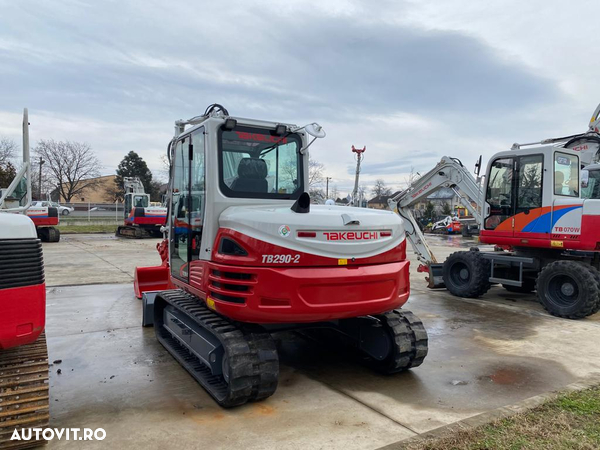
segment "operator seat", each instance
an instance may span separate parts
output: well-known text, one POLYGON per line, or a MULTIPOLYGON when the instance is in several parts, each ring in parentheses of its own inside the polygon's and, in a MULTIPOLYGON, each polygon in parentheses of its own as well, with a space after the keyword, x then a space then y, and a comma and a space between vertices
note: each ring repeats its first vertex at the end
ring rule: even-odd
POLYGON ((238 176, 231 185, 231 190, 242 192, 247 192, 268 193, 268 183, 266 179, 268 173, 268 169, 265 160, 258 158, 244 158, 240 160, 238 168, 238 176))

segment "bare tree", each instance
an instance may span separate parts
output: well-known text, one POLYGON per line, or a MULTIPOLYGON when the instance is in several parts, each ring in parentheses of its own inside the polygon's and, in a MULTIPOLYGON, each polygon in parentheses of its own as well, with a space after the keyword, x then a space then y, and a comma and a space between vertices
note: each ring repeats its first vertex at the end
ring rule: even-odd
POLYGON ((49 181, 57 187, 60 195, 66 202, 70 202, 72 198, 80 194, 85 190, 97 186, 97 181, 92 179, 100 175, 99 168, 101 164, 88 144, 68 141, 40 140, 35 150, 36 155, 42 158, 45 162, 44 167, 49 181))
POLYGON ((357 192, 358 198, 361 202, 364 200, 366 200, 367 191, 367 187, 364 185, 360 185, 358 188, 357 192))
POLYGON ((161 164, 161 169, 160 169, 158 178, 162 180, 166 179, 168 181, 170 177, 170 164, 168 156, 166 154, 162 154, 160 158, 161 164))
POLYGON ((380 197, 389 196, 391 193, 391 189, 387 187, 383 179, 377 179, 373 188, 372 189, 372 194, 376 197, 380 197))
POLYGON ((17 145, 12 139, 1 137, 0 140, 0 166, 4 166, 10 162, 10 160, 14 158, 17 149, 17 145))
POLYGON ((329 190, 329 198, 336 200, 339 196, 340 194, 337 185, 332 185, 329 190))
POLYGON ((314 188, 322 183, 324 178, 323 175, 323 171, 325 167, 323 163, 309 157, 309 188, 314 188))
POLYGON ((406 188, 406 189, 410 188, 415 181, 420 177, 420 173, 416 172, 414 166, 410 166, 410 172, 408 176, 404 178, 404 184, 406 188))

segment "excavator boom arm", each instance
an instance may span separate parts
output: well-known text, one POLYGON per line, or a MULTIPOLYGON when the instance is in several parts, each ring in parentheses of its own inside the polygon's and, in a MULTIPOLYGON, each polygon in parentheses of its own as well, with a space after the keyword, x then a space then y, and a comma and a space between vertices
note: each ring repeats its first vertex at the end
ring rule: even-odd
POLYGON ((441 273, 437 273, 441 268, 436 259, 410 210, 410 206, 425 198, 441 188, 451 188, 459 198, 461 203, 473 216, 478 224, 481 224, 481 215, 479 206, 483 201, 480 183, 462 164, 458 159, 444 156, 434 168, 414 182, 410 187, 388 200, 388 205, 392 211, 396 211, 405 221, 406 236, 417 255, 418 260, 422 263, 418 271, 430 271, 429 287, 437 287, 441 282, 441 273), (471 200, 476 201, 478 208, 472 205, 471 200))

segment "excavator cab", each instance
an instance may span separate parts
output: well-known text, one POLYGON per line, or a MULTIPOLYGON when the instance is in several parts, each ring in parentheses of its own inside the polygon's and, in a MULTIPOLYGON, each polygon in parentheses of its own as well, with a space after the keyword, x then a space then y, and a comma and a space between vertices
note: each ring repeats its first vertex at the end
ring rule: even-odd
POLYGON ((578 153, 572 150, 550 146, 541 147, 498 153, 491 161, 488 167, 486 180, 483 225, 480 235, 481 242, 492 244, 517 247, 523 244, 543 246, 545 242, 568 235, 571 239, 576 235, 575 231, 581 229, 581 217, 582 201, 579 196, 580 190, 579 172, 580 162, 578 153))
POLYGON ((132 193, 126 193, 124 200, 124 215, 126 219, 131 212, 132 208, 144 208, 148 207, 150 202, 148 194, 132 193))

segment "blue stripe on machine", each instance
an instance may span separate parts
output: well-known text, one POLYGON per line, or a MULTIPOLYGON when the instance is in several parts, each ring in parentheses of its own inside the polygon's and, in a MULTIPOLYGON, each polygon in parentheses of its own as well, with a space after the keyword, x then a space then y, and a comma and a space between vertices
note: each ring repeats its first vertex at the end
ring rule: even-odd
POLYGON ((548 212, 542 215, 528 224, 523 228, 522 232, 543 233, 549 233, 558 220, 567 213, 571 211, 582 207, 582 205, 577 205, 575 206, 569 207, 562 209, 548 212))

